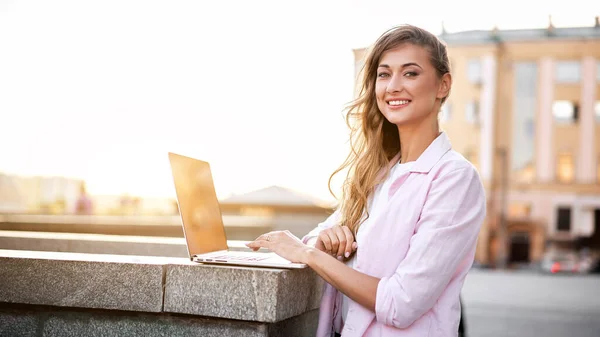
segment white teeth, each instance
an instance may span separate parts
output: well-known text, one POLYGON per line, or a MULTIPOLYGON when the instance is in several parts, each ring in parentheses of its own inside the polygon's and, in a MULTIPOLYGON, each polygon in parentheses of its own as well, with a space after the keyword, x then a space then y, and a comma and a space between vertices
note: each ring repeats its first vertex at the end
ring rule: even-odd
POLYGON ((411 101, 407 100, 397 100, 395 101, 389 101, 388 104, 394 106, 407 104, 411 101))

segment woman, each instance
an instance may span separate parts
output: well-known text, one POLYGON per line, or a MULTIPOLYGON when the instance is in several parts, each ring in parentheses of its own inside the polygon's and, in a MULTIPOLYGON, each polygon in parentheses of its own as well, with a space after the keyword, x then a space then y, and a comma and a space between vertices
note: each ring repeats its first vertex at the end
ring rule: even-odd
POLYGON ((254 249, 265 247, 292 261, 305 263, 317 272, 327 283, 321 303, 317 336, 457 336, 460 316, 459 295, 466 275, 473 262, 478 232, 485 215, 485 199, 484 190, 475 168, 451 147, 448 137, 439 129, 438 112, 450 93, 452 81, 446 48, 434 35, 417 27, 406 25, 389 30, 377 40, 366 61, 361 93, 349 110, 348 121, 351 128, 352 150, 346 161, 334 174, 348 167, 340 208, 301 241, 286 231, 266 233, 247 245, 254 249))

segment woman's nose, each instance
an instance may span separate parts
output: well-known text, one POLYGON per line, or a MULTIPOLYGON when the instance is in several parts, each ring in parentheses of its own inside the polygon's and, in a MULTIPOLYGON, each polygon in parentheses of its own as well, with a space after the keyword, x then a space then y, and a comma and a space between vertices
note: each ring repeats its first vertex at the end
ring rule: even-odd
POLYGON ((392 76, 389 81, 387 85, 386 91, 389 93, 401 92, 402 88, 402 80, 401 76, 392 76))

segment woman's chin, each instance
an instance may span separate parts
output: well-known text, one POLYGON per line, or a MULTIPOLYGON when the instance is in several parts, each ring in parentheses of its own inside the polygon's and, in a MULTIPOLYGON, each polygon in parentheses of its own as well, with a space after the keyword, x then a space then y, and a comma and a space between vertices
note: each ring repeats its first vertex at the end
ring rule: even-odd
POLYGON ((415 115, 396 112, 388 112, 384 115, 389 122, 399 127, 404 127, 414 125, 428 124, 428 120, 432 121, 437 120, 437 116, 435 115, 415 116, 415 115))
POLYGON ((405 118, 408 116, 401 116, 393 115, 389 116, 389 115, 385 117, 389 122, 398 126, 402 126, 405 125, 410 124, 411 120, 410 118, 405 118))

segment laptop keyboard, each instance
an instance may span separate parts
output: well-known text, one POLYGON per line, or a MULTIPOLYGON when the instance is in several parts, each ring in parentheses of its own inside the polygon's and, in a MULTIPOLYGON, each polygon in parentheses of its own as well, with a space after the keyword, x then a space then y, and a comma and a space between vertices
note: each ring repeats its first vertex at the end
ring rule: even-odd
MULTIPOLYGON (((267 256, 245 255, 247 256, 241 255, 232 255, 224 254, 226 255, 212 256, 210 258, 206 258, 204 259, 209 260, 211 259, 217 261, 217 260, 236 261, 260 261, 268 259, 271 256, 267 256)), ((262 255, 267 255, 265 254, 259 254, 262 255)))

